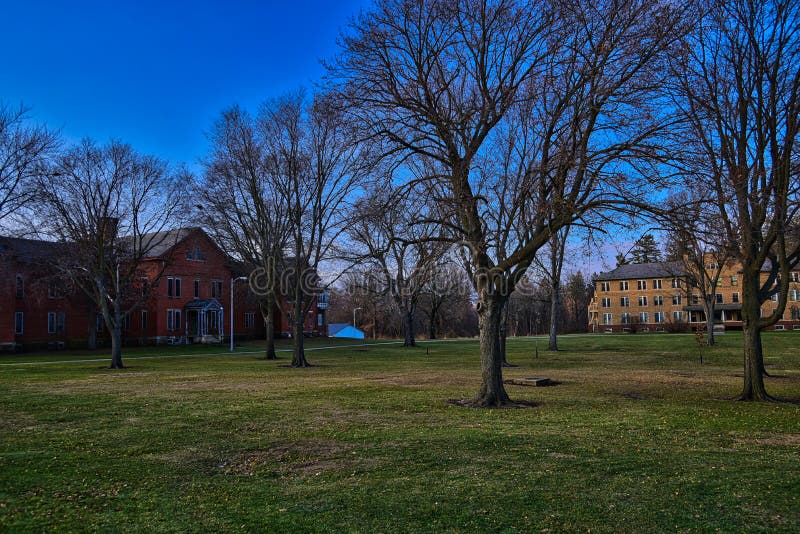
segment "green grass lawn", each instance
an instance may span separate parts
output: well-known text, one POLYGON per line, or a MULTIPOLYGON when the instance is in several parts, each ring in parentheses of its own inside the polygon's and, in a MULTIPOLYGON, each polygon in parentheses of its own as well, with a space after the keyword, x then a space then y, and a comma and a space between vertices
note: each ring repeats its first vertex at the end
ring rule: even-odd
MULTIPOLYGON (((241 346, 234 355, 200 356, 221 348, 175 347, 128 351, 125 371, 106 370, 107 360, 23 366, 14 362, 100 358, 102 353, 25 354, 0 356, 0 530, 7 531, 394 531, 631 531, 800 531, 800 405, 733 402, 741 387, 741 335, 729 333, 704 354, 707 363, 700 367, 694 337, 682 335, 563 336, 559 354, 545 352, 546 340, 510 339, 509 359, 520 367, 506 369, 506 377, 546 376, 561 383, 544 389, 507 385, 511 397, 539 403, 528 409, 481 410, 451 406, 447 399, 472 397, 480 384, 476 341, 423 344, 413 350, 390 345, 310 352, 313 369, 290 369, 286 352, 278 362, 257 359, 258 345, 241 346)), ((800 333, 765 334, 770 394, 800 399, 800 333)))

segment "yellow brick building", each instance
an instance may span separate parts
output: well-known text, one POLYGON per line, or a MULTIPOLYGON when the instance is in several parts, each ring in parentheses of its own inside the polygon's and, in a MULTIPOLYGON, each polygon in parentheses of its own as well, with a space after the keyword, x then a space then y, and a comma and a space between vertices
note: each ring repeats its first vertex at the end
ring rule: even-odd
MULTIPOLYGON (((624 265, 595 277, 595 292, 588 309, 589 317, 589 328, 591 332, 648 332, 685 331, 706 323, 705 316, 699 289, 692 287, 684 262, 660 262, 654 263, 624 265)), ((718 285, 715 290, 715 329, 742 329, 741 309, 740 266, 735 262, 727 262, 721 269, 718 285)), ((800 330, 800 269, 791 272, 789 298, 782 319, 772 328, 779 330, 800 330)), ((762 315, 771 314, 777 305, 777 295, 762 305, 762 315)), ((712 273, 718 268, 711 259, 705 267, 712 273)), ((762 272, 762 281, 767 280, 767 272, 762 272)))

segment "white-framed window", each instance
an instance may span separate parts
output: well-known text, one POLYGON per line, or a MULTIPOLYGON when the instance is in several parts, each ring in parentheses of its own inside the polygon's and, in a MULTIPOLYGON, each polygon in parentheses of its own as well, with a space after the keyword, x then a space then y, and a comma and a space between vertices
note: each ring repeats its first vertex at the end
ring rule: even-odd
POLYGON ((24 312, 19 311, 15 313, 15 335, 22 335, 24 332, 24 312))
POLYGON ((180 330, 182 325, 181 318, 181 309, 167 309, 167 330, 171 331, 180 330))
POLYGON ((48 284, 48 299, 58 299, 63 297, 63 293, 60 282, 56 280, 51 280, 48 284))
POLYGON ((647 312, 640 312, 639 315, 639 319, 640 323, 645 324, 649 323, 649 313, 647 312))
POLYGON ((609 297, 606 297, 602 298, 602 307, 605 308, 610 308, 611 306, 611 298, 609 297))
POLYGON ((699 304, 699 295, 695 294, 692 294, 692 304, 696 305, 699 304))
POLYGON ((661 295, 657 295, 655 296, 654 297, 654 305, 657 306, 663 306, 663 296, 661 295))
POLYGON ((790 274, 790 281, 793 282, 800 282, 800 272, 796 271, 792 271, 790 274))
POLYGON ((620 300, 620 306, 623 307, 629 307, 630 305, 630 301, 629 297, 625 296, 627 297, 621 297, 620 300))
POLYGON ((730 278, 730 282, 731 286, 737 286, 738 284, 738 275, 731 275, 730 278))
POLYGON ((737 292, 733 292, 731 296, 732 298, 732 303, 739 303, 740 301, 740 294, 737 292))
POLYGON ((201 248, 196 246, 192 249, 188 250, 186 255, 186 259, 190 261, 202 261, 202 262, 206 261, 206 254, 201 248))
POLYGON ((683 321, 683 312, 681 311, 673 311, 673 320, 677 322, 679 322, 683 321))
POLYGON ((662 280, 660 279, 655 279, 657 280, 653 280, 653 289, 662 289, 662 280))
POLYGON ((794 302, 800 300, 800 290, 790 290, 788 294, 788 300, 794 302))
POLYGON ((654 322, 657 323, 663 323, 664 321, 664 312, 655 312, 654 315, 654 322))
POLYGON ((181 297, 181 277, 167 277, 167 296, 177 298, 181 297))
POLYGON ((671 282, 671 287, 674 288, 681 288, 682 286, 682 284, 681 279, 677 278, 673 278, 671 282))
POLYGON ((724 303, 724 298, 722 294, 718 293, 715 296, 716 302, 717 304, 721 304, 724 303))
POLYGON ((775 293, 771 295, 770 298, 773 302, 778 302, 779 298, 779 294, 777 293, 775 293))
POLYGON ((637 283, 637 290, 646 290, 647 288, 647 284, 646 280, 638 280, 637 283))
POLYGON ((682 299, 681 295, 673 295, 672 298, 672 304, 675 305, 681 305, 682 301, 682 299))
POLYGON ((48 312, 48 333, 53 334, 63 334, 65 331, 65 312, 48 312))
POLYGON ((610 291, 610 282, 601 282, 601 290, 602 292, 606 292, 610 291))
POLYGON ((608 324, 612 324, 613 320, 613 315, 610 313, 604 313, 603 316, 603 324, 608 325, 608 324))
POLYGON ((629 285, 628 281, 620 281, 619 285, 619 289, 625 291, 626 291, 629 289, 629 285))
POLYGON ((254 327, 255 323, 255 313, 253 312, 245 312, 244 317, 244 324, 245 328, 250 329, 254 327))
POLYGON ((621 318, 622 325, 623 324, 630 324, 630 313, 622 313, 621 318))
POLYGON ((640 307, 649 305, 648 304, 648 301, 647 296, 639 296, 638 299, 638 304, 640 307))
POLYGON ((707 268, 709 271, 713 271, 717 269, 717 264, 714 262, 712 262, 708 264, 707 268))

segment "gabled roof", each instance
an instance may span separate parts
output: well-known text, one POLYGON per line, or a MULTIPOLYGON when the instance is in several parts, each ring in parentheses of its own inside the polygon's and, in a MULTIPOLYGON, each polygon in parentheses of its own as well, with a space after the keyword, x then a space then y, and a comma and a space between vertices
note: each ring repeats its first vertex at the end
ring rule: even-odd
POLYGON ((662 262, 622 265, 611 271, 599 274, 595 279, 599 281, 641 279, 684 276, 687 273, 681 261, 673 261, 671 262, 662 262))
POLYGON ((204 311, 211 310, 222 310, 223 308, 219 301, 213 298, 211 299, 195 299, 187 303, 184 307, 187 310, 200 310, 204 311))
POLYGON ((14 258, 18 261, 26 263, 38 263, 50 259, 64 251, 68 245, 65 243, 58 242, 0 236, 0 256, 3 255, 14 258))
MULTIPOLYGON (((142 242, 151 244, 149 249, 145 255, 145 258, 150 259, 158 258, 162 257, 174 248, 178 244, 186 239, 192 234, 199 231, 205 234, 201 228, 197 227, 186 227, 145 234, 140 237, 142 242)), ((122 237, 121 240, 128 240, 133 239, 130 237, 122 237)))
MULTIPOLYGON (((22 261, 29 262, 45 260, 65 251, 70 245, 69 243, 41 240, 17 238, 5 236, 0 236, 0 254, 8 254, 22 261)), ((145 258, 150 259, 162 257, 185 239, 196 232, 200 232, 206 235, 200 227, 187 227, 146 234, 142 234, 140 240, 145 243, 151 243, 150 249, 146 252, 145 258)), ((119 237, 120 242, 129 242, 133 238, 128 236, 119 237)))

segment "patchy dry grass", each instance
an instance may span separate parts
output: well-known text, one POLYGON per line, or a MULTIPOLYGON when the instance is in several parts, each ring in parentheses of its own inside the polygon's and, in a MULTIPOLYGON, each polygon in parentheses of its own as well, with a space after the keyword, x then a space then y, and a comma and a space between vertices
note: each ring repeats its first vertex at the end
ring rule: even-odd
MULTIPOLYGON (((156 348, 130 352, 125 371, 109 371, 100 362, 0 367, 0 530, 13 531, 384 531, 784 531, 800 531, 800 406, 789 404, 751 404, 732 401, 741 386, 739 335, 727 334, 714 349, 705 349, 702 367, 693 337, 651 335, 563 337, 559 353, 544 352, 545 340, 515 339, 509 341, 509 358, 520 367, 506 369, 505 378, 547 377, 559 383, 551 387, 506 386, 513 399, 536 405, 524 410, 474 410, 448 404, 447 399, 467 399, 477 391, 480 373, 476 341, 432 344, 411 350, 393 346, 347 348, 309 353, 316 367, 291 370, 285 361, 260 361, 254 344, 233 355, 176 357, 180 348, 162 349, 169 358, 159 360, 156 348)), ((788 333, 766 335, 767 362, 775 376, 766 380, 771 394, 800 399, 800 334, 788 333)), ((47 355, 16 355, 0 358, 0 363, 75 359, 74 353, 47 355)))

